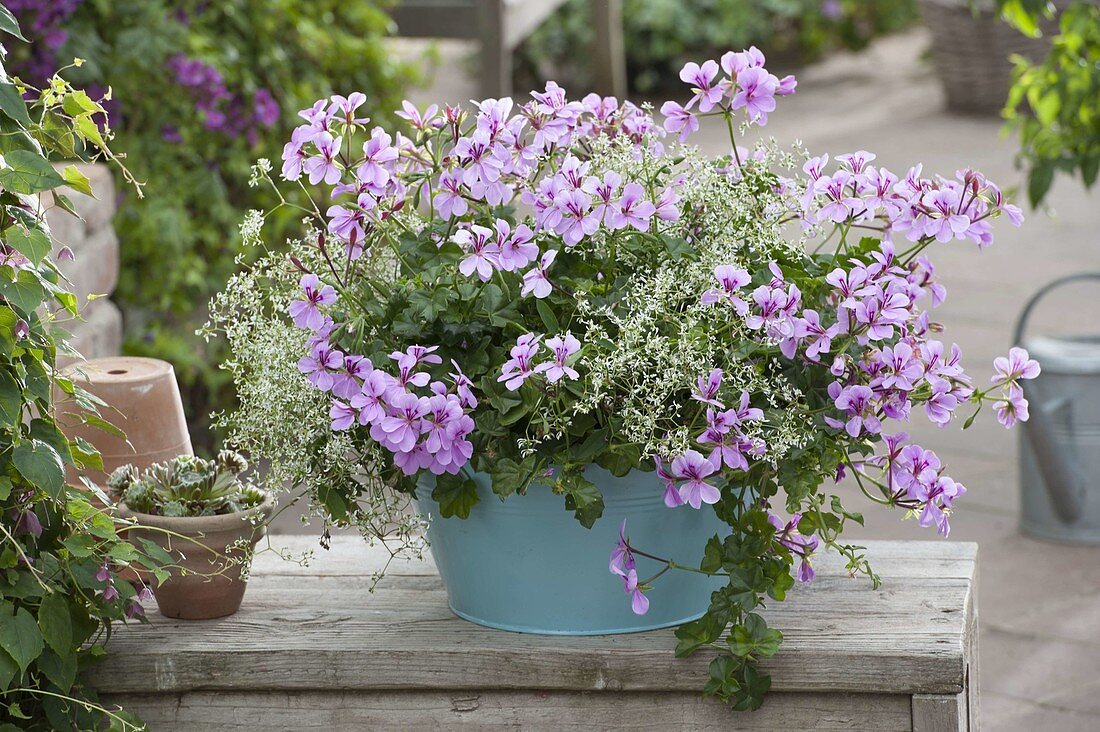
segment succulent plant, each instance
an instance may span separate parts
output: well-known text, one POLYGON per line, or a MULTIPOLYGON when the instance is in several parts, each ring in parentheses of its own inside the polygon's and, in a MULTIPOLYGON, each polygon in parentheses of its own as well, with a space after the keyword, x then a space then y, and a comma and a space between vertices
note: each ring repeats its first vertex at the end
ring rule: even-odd
POLYGON ((239 453, 223 449, 213 461, 186 454, 152 466, 142 473, 132 465, 123 466, 115 470, 108 479, 108 488, 135 512, 175 517, 220 515, 238 512, 262 504, 264 494, 252 484, 241 480, 239 475, 247 469, 248 463, 239 453))

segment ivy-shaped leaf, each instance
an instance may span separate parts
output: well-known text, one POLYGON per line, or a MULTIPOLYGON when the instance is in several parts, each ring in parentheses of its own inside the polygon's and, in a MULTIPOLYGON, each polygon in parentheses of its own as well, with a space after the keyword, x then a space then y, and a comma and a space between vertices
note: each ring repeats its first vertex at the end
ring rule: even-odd
MULTIPOLYGON (((67 185, 75 190, 88 196, 94 197, 94 195, 89 178, 80 169, 73 165, 70 165, 62 170, 62 176, 67 185)), ((66 101, 72 98, 71 95, 66 101)))
POLYGON ((565 499, 565 505, 568 510, 574 511, 576 519, 586 528, 591 528, 602 515, 604 508, 604 503, 602 495, 597 487, 590 481, 579 474, 564 474, 560 479, 560 483, 566 494, 565 499))
POLYGON ((469 518, 471 508, 479 502, 476 481, 460 476, 445 475, 438 476, 432 497, 440 507, 440 513, 443 518, 449 518, 455 516, 462 519, 469 518))
POLYGON ((535 469, 530 459, 518 462, 509 458, 503 458, 498 460, 493 464, 490 472, 492 479, 492 491, 503 499, 517 492, 524 493, 535 469))
POLYGON ((745 617, 745 622, 734 626, 729 638, 728 643, 731 653, 739 657, 760 656, 769 657, 775 655, 782 640, 782 633, 776 629, 768 628, 764 620, 758 614, 751 613, 745 617))
POLYGON ((675 651, 675 655, 682 658, 691 655, 699 648, 715 641, 719 638, 726 624, 712 614, 708 613, 697 620, 686 623, 678 627, 675 632, 678 642, 675 651))

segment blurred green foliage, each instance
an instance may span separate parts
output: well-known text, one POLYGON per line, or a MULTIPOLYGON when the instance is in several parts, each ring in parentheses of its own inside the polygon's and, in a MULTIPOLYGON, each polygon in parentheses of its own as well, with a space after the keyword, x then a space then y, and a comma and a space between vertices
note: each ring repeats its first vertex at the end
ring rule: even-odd
MULTIPOLYGON (((757 44, 774 65, 802 63, 835 48, 861 49, 875 36, 901 29, 918 18, 916 0, 623 0, 623 17, 628 70, 633 92, 648 93, 679 86, 678 73, 683 64, 757 44)), ((540 79, 551 77, 583 87, 590 82, 586 75, 587 55, 576 51, 591 41, 593 32, 588 0, 570 0, 521 46, 516 62, 520 84, 537 84, 540 79)))
MULTIPOLYGON (((1029 200, 1033 206, 1039 206, 1048 193, 1056 172, 1079 174, 1086 188, 1092 188, 1100 170, 1100 7, 1090 2, 1077 2, 1066 8, 1059 17, 1059 31, 1046 58, 1037 64, 1016 56, 1013 84, 1004 112, 1010 128, 1018 132, 1021 146, 1018 160, 1027 171, 1029 200)), ((1036 25, 1042 9, 1021 9, 1015 14, 1005 14, 1006 19, 1027 33, 1036 25)))
MULTIPOLYGON (((193 333, 205 320, 206 303, 235 269, 234 259, 241 251, 238 226, 245 209, 271 206, 265 192, 248 187, 249 167, 260 156, 277 161, 299 110, 326 94, 362 91, 368 96, 368 115, 385 120, 398 105, 415 69, 394 61, 382 39, 392 31, 385 0, 216 0, 83 0, 60 25, 68 39, 55 51, 59 59, 84 58, 87 64, 66 74, 76 85, 96 89, 112 88, 117 108, 108 105, 119 148, 128 151, 135 176, 146 183, 144 200, 124 191, 115 225, 122 243, 122 273, 115 299, 125 311, 128 352, 164 358, 176 364, 196 442, 210 445, 205 423, 210 412, 232 403, 231 385, 219 370, 221 344, 203 344, 193 333), (220 104, 230 119, 219 129, 200 108, 207 88, 184 84, 174 59, 186 59, 216 70, 227 93, 246 104, 220 104), (280 108, 274 125, 235 125, 234 115, 253 115, 252 101, 259 90, 268 90, 280 108)), ((18 69, 18 49, 12 66, 18 69)))

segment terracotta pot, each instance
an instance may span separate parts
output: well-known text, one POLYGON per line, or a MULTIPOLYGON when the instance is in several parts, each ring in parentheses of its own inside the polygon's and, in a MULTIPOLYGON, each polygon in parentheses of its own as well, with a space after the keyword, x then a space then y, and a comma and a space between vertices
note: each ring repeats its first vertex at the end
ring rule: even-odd
MULTIPOLYGON (((126 433, 125 440, 95 427, 81 423, 79 406, 66 396, 58 400, 58 424, 69 439, 83 438, 96 447, 102 455, 105 472, 88 471, 84 475, 101 486, 105 485, 107 475, 122 465, 131 464, 142 470, 156 463, 193 452, 177 381, 171 364, 157 359, 134 357, 110 357, 79 362, 63 369, 62 374, 107 403, 107 408, 100 408, 104 418, 126 433)), ((71 482, 80 486, 77 476, 69 475, 71 482)))
POLYGON ((140 528, 130 529, 130 537, 150 539, 171 554, 175 562, 188 571, 170 570, 171 575, 159 588, 153 581, 152 588, 161 613, 167 617, 192 620, 217 618, 234 614, 240 608, 247 584, 241 575, 245 565, 228 563, 227 559, 240 561, 246 553, 235 545, 242 540, 249 541, 253 548, 266 534, 266 524, 273 510, 273 500, 269 494, 260 506, 238 513, 205 517, 169 517, 133 512, 125 504, 119 503, 119 516, 135 519, 141 526, 170 531, 188 538, 184 539, 160 531, 140 528))

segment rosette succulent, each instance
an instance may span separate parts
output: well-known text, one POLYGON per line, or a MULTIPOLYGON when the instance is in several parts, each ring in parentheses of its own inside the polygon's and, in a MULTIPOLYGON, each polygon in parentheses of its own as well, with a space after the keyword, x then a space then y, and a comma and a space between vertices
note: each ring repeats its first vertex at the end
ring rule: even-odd
POLYGON ((250 483, 242 482, 239 476, 248 468, 247 462, 239 453, 224 449, 211 461, 186 454, 152 466, 142 472, 131 465, 122 466, 114 471, 108 479, 108 488, 134 512, 174 517, 208 516, 235 513, 260 505, 264 498, 263 493, 250 483))

